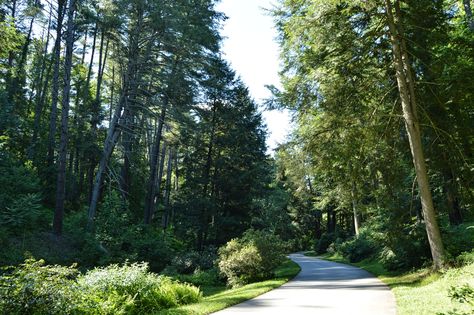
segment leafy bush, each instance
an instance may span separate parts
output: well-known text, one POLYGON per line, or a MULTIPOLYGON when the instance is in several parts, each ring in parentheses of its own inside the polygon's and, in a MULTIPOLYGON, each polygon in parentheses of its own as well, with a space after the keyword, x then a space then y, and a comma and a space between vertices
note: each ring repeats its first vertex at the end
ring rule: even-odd
POLYGON ((474 313, 474 288, 466 283, 461 286, 455 287, 451 287, 449 290, 448 296, 454 301, 470 306, 470 312, 465 312, 456 310, 450 311, 447 313, 439 313, 436 315, 469 315, 474 313))
POLYGON ((39 180, 33 173, 31 169, 23 165, 4 152, 0 152, 0 187, 2 188, 0 191, 0 225, 12 229, 35 227, 41 204, 39 180))
POLYGON ((385 245, 381 251, 379 257, 382 264, 386 269, 391 271, 396 270, 407 270, 414 267, 420 267, 426 262, 430 260, 431 255, 425 229, 423 224, 415 223, 414 225, 408 226, 398 235, 391 237, 389 234, 384 241, 385 245))
POLYGON ((361 232, 358 236, 350 240, 344 242, 338 246, 338 251, 346 258, 351 262, 358 262, 364 259, 369 258, 377 252, 378 247, 374 241, 370 237, 367 232, 361 232))
POLYGON ((178 273, 183 274, 190 274, 198 268, 199 264, 200 255, 199 252, 190 250, 192 251, 189 251, 183 252, 179 254, 172 259, 171 266, 175 268, 178 273))
POLYGON ((181 282, 189 283, 198 286, 214 286, 221 285, 225 283, 225 279, 220 275, 218 268, 214 267, 207 270, 203 270, 197 269, 191 274, 180 274, 174 267, 170 266, 161 271, 163 275, 171 277, 181 282))
POLYGON ((187 284, 178 283, 167 277, 156 275, 148 272, 148 266, 144 263, 137 264, 113 265, 103 268, 96 268, 81 276, 75 267, 49 266, 44 265, 44 261, 27 260, 25 263, 15 268, 10 266, 0 278, 0 314, 148 314, 163 309, 196 302, 203 296, 197 287, 187 284))
POLYGON ((135 264, 121 266, 117 265, 113 265, 103 268, 97 268, 90 271, 78 279, 79 288, 93 296, 91 306, 96 307, 98 303, 100 307, 106 308, 106 313, 115 314, 119 313, 134 314, 147 314, 160 309, 173 307, 198 301, 201 297, 200 291, 195 287, 185 284, 178 283, 173 281, 167 277, 154 275, 148 272, 148 265, 145 263, 135 264))
POLYGON ((444 242, 447 251, 451 256, 455 257, 459 255, 463 252, 471 251, 474 247, 474 224, 470 223, 456 226, 451 226, 445 231, 444 242))
POLYGON ((52 266, 45 265, 43 260, 37 261, 30 259, 16 268, 8 268, 0 278, 0 313, 5 314, 69 314, 80 307, 80 299, 77 298, 78 293, 77 284, 74 280, 77 276, 78 272, 74 267, 52 266))
POLYGON ((336 239, 336 235, 333 233, 324 233, 319 240, 316 241, 314 248, 315 252, 319 254, 323 254, 326 253, 329 247, 336 239))
POLYGON ((226 277, 229 285, 233 286, 237 286, 269 278, 274 275, 274 269, 281 264, 284 258, 282 242, 277 236, 259 231, 248 230, 241 239, 233 239, 219 249, 219 257, 218 264, 220 272, 226 277))
POLYGON ((461 253, 457 258, 456 256, 456 264, 460 266, 462 266, 474 263, 474 251, 469 251, 471 252, 465 252, 461 253))

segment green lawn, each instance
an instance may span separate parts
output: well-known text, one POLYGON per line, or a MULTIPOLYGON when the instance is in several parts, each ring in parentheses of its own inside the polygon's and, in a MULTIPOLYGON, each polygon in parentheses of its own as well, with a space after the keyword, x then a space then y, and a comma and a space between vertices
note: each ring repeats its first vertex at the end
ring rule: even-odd
POLYGON ((184 306, 159 312, 157 314, 162 315, 166 314, 170 315, 187 314, 198 315, 205 314, 209 314, 255 297, 280 286, 297 275, 301 268, 295 263, 288 259, 284 264, 275 271, 276 275, 274 279, 251 284, 234 289, 227 289, 224 287, 203 287, 201 288, 204 294, 203 300, 199 303, 184 306))
MULTIPOLYGON (((448 296, 448 290, 453 286, 459 286, 467 283, 474 287, 474 263, 461 267, 448 269, 441 272, 433 272, 427 268, 401 274, 386 271, 379 262, 371 260, 366 260, 359 263, 352 264, 358 266, 375 275, 390 287, 395 295, 397 302, 398 315, 434 315, 440 313, 446 313, 455 309, 461 312, 468 314, 473 309, 468 305, 452 301, 448 296)), ((338 255, 324 255, 319 258, 338 262, 347 263, 349 262, 338 255)), ((308 252, 308 256, 314 256, 314 253, 308 252)))

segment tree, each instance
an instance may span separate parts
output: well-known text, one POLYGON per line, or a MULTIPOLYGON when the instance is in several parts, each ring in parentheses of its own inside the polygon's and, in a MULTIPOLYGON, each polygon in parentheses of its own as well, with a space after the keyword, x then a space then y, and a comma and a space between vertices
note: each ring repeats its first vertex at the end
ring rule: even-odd
POLYGON ((385 0, 385 6, 391 41, 394 57, 394 66, 396 70, 396 75, 406 128, 408 133, 413 160, 414 165, 419 188, 424 218, 433 259, 433 264, 435 269, 439 269, 443 267, 445 262, 445 256, 444 249, 433 203, 423 149, 421 138, 421 133, 418 119, 414 80, 411 66, 406 48, 403 29, 399 23, 400 19, 400 2, 396 0, 394 6, 390 0, 385 0))

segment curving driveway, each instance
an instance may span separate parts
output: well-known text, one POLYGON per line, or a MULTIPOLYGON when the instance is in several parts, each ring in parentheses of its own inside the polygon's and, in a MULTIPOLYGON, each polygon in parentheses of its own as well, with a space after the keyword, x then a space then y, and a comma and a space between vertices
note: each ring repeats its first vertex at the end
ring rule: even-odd
POLYGON ((301 272, 292 280, 278 288, 255 298, 213 314, 225 315, 240 314, 279 314, 302 315, 306 314, 325 315, 396 315, 396 305, 394 296, 388 287, 379 280, 369 273, 359 268, 343 264, 326 261, 298 254, 290 254, 290 258, 301 266, 301 272))

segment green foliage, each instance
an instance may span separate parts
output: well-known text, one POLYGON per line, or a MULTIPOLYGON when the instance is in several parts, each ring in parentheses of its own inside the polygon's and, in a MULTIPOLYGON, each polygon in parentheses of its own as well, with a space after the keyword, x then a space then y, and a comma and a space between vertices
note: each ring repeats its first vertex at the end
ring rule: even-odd
POLYGON ((226 276, 229 285, 233 286, 237 286, 269 278, 273 275, 274 270, 283 260, 283 245, 280 239, 276 236, 260 231, 248 230, 241 239, 233 239, 219 249, 219 257, 218 264, 220 272, 226 276))
POLYGON ((79 277, 78 282, 79 288, 88 292, 92 297, 92 302, 91 307, 95 308, 97 303, 101 307, 106 307, 106 313, 113 314, 147 314, 160 309, 196 302, 200 299, 201 294, 197 288, 186 284, 181 284, 173 281, 169 278, 162 276, 157 276, 148 272, 148 265, 144 263, 126 264, 122 266, 116 265, 112 265, 107 267, 94 269, 88 272, 83 276, 79 277))
POLYGON ((377 253, 378 247, 374 240, 370 236, 368 232, 364 230, 357 236, 350 240, 348 240, 339 245, 337 249, 342 255, 344 257, 348 259, 351 263, 360 261, 364 259, 370 258, 377 253))
POLYGON ((4 270, 4 274, 0 276, 0 313, 5 314, 70 314, 81 308, 81 300, 77 285, 74 280, 78 276, 78 272, 74 267, 52 266, 45 265, 43 260, 37 261, 30 259, 16 268, 8 268, 4 270))
POLYGON ((383 266, 389 270, 407 270, 416 267, 420 267, 429 260, 430 254, 426 233, 423 225, 416 222, 415 224, 406 226, 402 234, 396 233, 397 237, 390 237, 391 234, 388 234, 383 241, 383 245, 385 245, 380 252, 380 259, 383 266))
POLYGON ((333 233, 323 233, 320 239, 316 240, 314 248, 315 252, 319 254, 323 254, 327 252, 330 246, 336 239, 336 235, 333 233))
POLYGON ((474 251, 469 251, 471 252, 464 252, 457 256, 455 261, 457 265, 463 266, 466 265, 473 264, 474 262, 474 251))
MULTIPOLYGON (((0 23, 0 47, 3 47, 0 51, 0 59, 8 57, 8 52, 19 50, 22 44, 24 39, 21 33, 18 32, 12 20, 2 20, 0 23)), ((2 66, 0 63, 0 70, 2 66)))
POLYGON ((445 313, 437 313, 437 315, 468 315, 474 313, 474 288, 468 284, 463 285, 454 287, 453 285, 449 290, 448 296, 454 301, 464 304, 470 305, 471 307, 470 311, 459 311, 456 309, 452 311, 445 313))
POLYGON ((5 314, 131 314, 149 314, 163 309, 196 302, 200 300, 202 295, 198 288, 191 285, 176 282, 167 277, 156 275, 148 272, 148 267, 146 263, 136 264, 112 265, 107 267, 94 269, 81 276, 75 267, 50 266, 44 265, 44 261, 27 260, 25 263, 15 268, 9 267, 0 278, 0 313, 5 314))
POLYGON ((41 203, 41 199, 40 194, 37 193, 33 194, 28 194, 22 195, 17 199, 13 201, 11 205, 6 207, 0 214, 0 225, 8 226, 13 229, 23 229, 27 227, 34 227, 40 213, 41 203))
POLYGON ((40 214, 41 198, 39 185, 39 181, 30 168, 24 166, 11 156, 5 152, 0 152, 0 226, 14 230, 37 227, 37 221, 40 214))
POLYGON ((171 267, 175 268, 178 273, 183 274, 190 274, 198 270, 207 270, 212 268, 217 258, 216 247, 211 246, 201 251, 187 250, 178 254, 173 258, 171 263, 171 267))
POLYGON ((448 253, 453 257, 460 255, 461 253, 471 251, 474 247, 474 225, 471 223, 467 223, 456 226, 451 226, 446 229, 444 238, 445 242, 445 246, 448 253))

